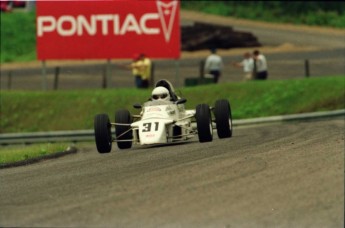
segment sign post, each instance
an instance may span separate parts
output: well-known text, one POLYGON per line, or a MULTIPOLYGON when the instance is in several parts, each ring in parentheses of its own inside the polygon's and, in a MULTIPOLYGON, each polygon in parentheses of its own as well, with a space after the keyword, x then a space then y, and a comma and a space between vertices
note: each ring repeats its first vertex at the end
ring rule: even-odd
POLYGON ((111 85, 111 60, 109 59, 107 59, 106 68, 106 75, 107 85, 110 89, 111 85))
POLYGON ((45 91, 47 90, 47 80, 46 65, 46 61, 44 60, 42 60, 42 74, 41 72, 42 78, 42 90, 45 91))

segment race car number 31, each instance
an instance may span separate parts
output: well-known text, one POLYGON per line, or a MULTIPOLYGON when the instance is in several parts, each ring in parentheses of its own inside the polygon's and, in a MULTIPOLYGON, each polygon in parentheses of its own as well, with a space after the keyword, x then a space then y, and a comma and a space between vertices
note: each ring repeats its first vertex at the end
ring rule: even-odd
POLYGON ((154 131, 158 131, 159 123, 160 122, 153 122, 155 123, 148 122, 150 123, 145 123, 143 124, 144 130, 143 128, 142 132, 151 132, 152 126, 153 123, 154 125, 154 131))

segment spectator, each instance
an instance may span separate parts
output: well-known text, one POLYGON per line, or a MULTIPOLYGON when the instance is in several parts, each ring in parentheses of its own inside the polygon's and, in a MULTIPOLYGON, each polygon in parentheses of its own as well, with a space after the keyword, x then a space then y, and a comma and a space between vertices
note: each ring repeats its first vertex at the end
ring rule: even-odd
POLYGON ((149 83, 151 72, 151 63, 150 59, 145 56, 145 54, 135 54, 133 60, 133 61, 130 65, 131 70, 132 68, 132 73, 135 78, 135 84, 137 88, 147 88, 149 87, 149 83))
POLYGON ((204 67, 204 71, 207 72, 212 75, 214 79, 214 83, 217 83, 221 74, 223 67, 223 62, 221 57, 216 53, 216 49, 214 48, 215 49, 211 49, 211 53, 206 59, 204 67))
POLYGON ((236 62, 232 64, 236 67, 242 67, 244 72, 244 80, 252 80, 253 78, 254 65, 254 61, 250 53, 248 52, 247 52, 243 54, 244 59, 240 62, 236 62))
POLYGON ((140 88, 148 88, 149 86, 149 82, 151 79, 151 68, 152 66, 151 61, 144 53, 140 54, 140 61, 139 74, 141 75, 142 83, 142 87, 140 88))
POLYGON ((268 76, 267 64, 266 57, 257 50, 256 49, 253 53, 254 65, 254 78, 258 80, 266 80, 268 76))

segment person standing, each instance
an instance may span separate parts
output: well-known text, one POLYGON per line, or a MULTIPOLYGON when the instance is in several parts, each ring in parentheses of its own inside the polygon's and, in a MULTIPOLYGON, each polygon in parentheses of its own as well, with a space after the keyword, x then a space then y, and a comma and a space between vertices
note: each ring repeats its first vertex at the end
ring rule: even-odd
POLYGON ((243 68, 244 76, 244 80, 252 80, 253 78, 254 64, 254 60, 249 52, 245 52, 243 56, 245 58, 240 62, 236 62, 232 64, 236 67, 241 67, 243 68))
POLYGON ((137 88, 141 88, 142 84, 141 74, 140 76, 139 71, 140 62, 139 64, 140 56, 139 54, 135 54, 133 57, 133 62, 128 66, 130 67, 132 71, 132 75, 134 76, 134 81, 137 88))
POLYGON ((132 73, 135 78, 135 84, 137 88, 147 88, 149 87, 149 83, 151 72, 151 60, 145 56, 146 55, 142 53, 140 54, 135 54, 133 60, 133 61, 130 65, 131 70, 132 68, 132 73))
POLYGON ((261 80, 266 80, 268 76, 268 70, 266 57, 257 50, 256 49, 253 53, 254 65, 254 79, 261 80))
POLYGON ((147 88, 149 87, 149 83, 151 78, 151 61, 144 53, 140 54, 139 75, 140 73, 142 82, 141 87, 142 88, 147 88))
POLYGON ((207 72, 213 76, 214 82, 215 83, 217 83, 221 74, 223 67, 223 61, 221 57, 216 53, 217 51, 214 47, 212 50, 211 48, 211 53, 206 59, 204 67, 204 71, 207 72))

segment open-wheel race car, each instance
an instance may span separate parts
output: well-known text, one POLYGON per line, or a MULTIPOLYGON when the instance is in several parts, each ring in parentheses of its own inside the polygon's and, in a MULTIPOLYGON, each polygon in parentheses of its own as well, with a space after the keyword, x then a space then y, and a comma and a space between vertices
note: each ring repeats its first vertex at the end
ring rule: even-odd
POLYGON ((184 104, 187 100, 176 95, 173 87, 169 81, 165 80, 161 80, 157 82, 150 99, 142 105, 135 103, 134 108, 141 109, 140 114, 136 115, 132 115, 128 110, 124 109, 117 110, 115 114, 115 123, 110 122, 108 114, 99 114, 94 117, 94 130, 96 146, 99 153, 107 153, 111 151, 113 142, 116 142, 119 149, 127 149, 131 148, 133 144, 148 145, 165 144, 175 142, 188 140, 197 135, 200 143, 213 141, 213 129, 216 129, 219 138, 228 138, 232 137, 232 117, 230 103, 227 99, 216 100, 213 108, 206 104, 198 104, 194 110, 186 110, 184 104), (113 126, 115 129, 114 138, 111 130, 113 126))

